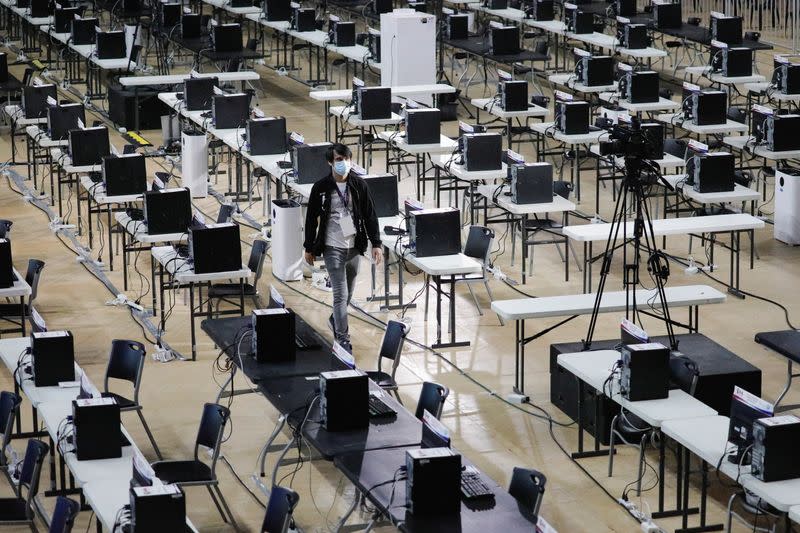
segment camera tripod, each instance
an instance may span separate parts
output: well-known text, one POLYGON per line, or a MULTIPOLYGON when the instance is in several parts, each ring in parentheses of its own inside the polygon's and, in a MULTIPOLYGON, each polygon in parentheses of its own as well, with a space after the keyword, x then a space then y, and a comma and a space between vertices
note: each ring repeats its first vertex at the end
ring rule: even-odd
MULTIPOLYGON (((621 246, 623 253, 623 284, 626 295, 626 308, 625 317, 635 323, 640 313, 665 321, 671 350, 677 350, 677 345, 668 304, 665 294, 664 285, 669 275, 669 265, 666 255, 657 248, 652 222, 644 191, 646 184, 642 178, 643 159, 637 155, 626 155, 624 159, 625 163, 625 172, 621 190, 617 199, 608 239, 602 257, 602 266, 593 309, 586 338, 583 342, 585 351, 590 349, 608 276, 610 272, 615 250, 621 246), (636 288, 640 285, 640 272, 643 251, 649 254, 646 263, 647 270, 656 284, 656 290, 659 303, 650 303, 651 311, 640 310, 637 300, 636 288), (634 213, 634 218, 631 222, 627 218, 630 207, 634 213), (632 241, 632 252, 628 248, 628 240, 632 241), (633 224, 631 236, 628 229, 633 224), (660 304, 660 310, 655 307, 660 304)), ((659 174, 659 178, 665 187, 672 188, 659 174)))

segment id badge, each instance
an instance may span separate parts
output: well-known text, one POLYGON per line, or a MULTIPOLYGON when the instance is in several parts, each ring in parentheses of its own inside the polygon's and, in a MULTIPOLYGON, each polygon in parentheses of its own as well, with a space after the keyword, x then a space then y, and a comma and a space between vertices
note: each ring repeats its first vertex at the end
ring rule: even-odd
POLYGON ((354 224, 352 216, 348 214, 340 218, 339 222, 342 233, 344 237, 350 237, 356 235, 356 228, 354 224))

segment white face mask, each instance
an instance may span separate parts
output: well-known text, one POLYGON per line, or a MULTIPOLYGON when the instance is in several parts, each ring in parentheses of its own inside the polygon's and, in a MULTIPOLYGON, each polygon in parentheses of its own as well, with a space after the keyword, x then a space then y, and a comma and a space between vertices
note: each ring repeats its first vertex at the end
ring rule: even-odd
POLYGON ((351 166, 350 161, 347 160, 335 161, 333 167, 335 173, 340 176, 348 176, 351 166))

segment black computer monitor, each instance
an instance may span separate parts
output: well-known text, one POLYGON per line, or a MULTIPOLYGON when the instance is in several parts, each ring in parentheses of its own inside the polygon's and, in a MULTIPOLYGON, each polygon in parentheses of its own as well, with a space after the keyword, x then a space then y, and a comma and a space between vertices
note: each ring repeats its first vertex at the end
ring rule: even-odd
POLYGON ((182 6, 181 2, 170 2, 168 3, 160 2, 160 23, 162 28, 170 29, 179 24, 181 20, 182 6))
POLYGON ((295 176, 298 183, 303 184, 313 183, 325 177, 331 173, 331 167, 327 160, 327 152, 330 147, 330 143, 318 143, 314 144, 305 144, 294 146, 293 151, 293 163, 295 176))
POLYGON ((243 46, 241 25, 237 23, 232 23, 228 24, 219 24, 213 27, 213 31, 212 35, 214 51, 218 53, 238 52, 242 50, 243 46))
POLYGON ((181 35, 183 39, 199 39, 202 35, 201 15, 196 13, 184 13, 181 18, 181 35))
POLYGON ((29 4, 30 14, 30 18, 48 18, 51 14, 51 4, 50 0, 30 0, 30 6, 29 4))
POLYGON ((95 44, 96 36, 96 29, 99 25, 99 22, 97 18, 80 18, 71 20, 71 40, 73 45, 82 45, 95 44))
POLYGON ((731 404, 728 441, 737 446, 737 451, 727 457, 729 461, 739 464, 749 464, 749 453, 745 452, 753 443, 753 424, 755 420, 773 416, 774 408, 771 404, 737 386, 734 390, 731 404))
POLYGON ((364 176, 376 213, 378 217, 392 217, 398 215, 399 211, 399 204, 398 181, 397 177, 392 174, 383 174, 379 175, 364 176))
POLYGON ((47 115, 48 121, 48 132, 51 139, 55 141, 67 139, 68 132, 79 127, 78 121, 85 124, 85 109, 82 103, 70 103, 68 104, 58 105, 49 107, 47 115))
POLYGON ((47 118, 49 106, 47 103, 48 98, 56 99, 57 95, 56 85, 52 84, 45 84, 41 85, 32 85, 23 87, 22 100, 22 106, 25 118, 30 119, 34 119, 47 118))
POLYGON ((8 81, 8 63, 7 54, 4 52, 0 52, 0 82, 4 83, 8 81))
POLYGON ((217 77, 198 77, 196 78, 189 78, 184 81, 184 99, 187 112, 188 111, 207 110, 211 109, 214 95, 214 88, 219 85, 219 81, 217 77))
POLYGON ((78 7, 67 7, 63 8, 56 8, 54 12, 54 20, 53 24, 54 32, 58 34, 70 33, 72 20, 82 12, 82 8, 78 7))
POLYGON ((250 94, 238 93, 236 94, 214 95, 212 101, 212 121, 215 128, 222 129, 242 128, 246 126, 250 115, 250 94))
POLYGON ((148 230, 148 234, 152 235, 169 234, 188 234, 188 229, 192 221, 192 213, 191 194, 188 188, 180 188, 178 189, 166 189, 146 192, 144 196, 144 215, 148 230))
POLYGON ((8 288, 12 287, 15 281, 15 275, 13 271, 13 265, 11 247, 11 241, 6 238, 0 238, 0 288, 8 288))
POLYGON ((82 129, 73 129, 68 132, 69 152, 73 166, 89 166, 100 165, 103 157, 109 155, 110 151, 110 144, 108 130, 105 126, 82 129))
POLYGON ((147 190, 145 157, 141 154, 127 154, 122 156, 112 155, 102 158, 101 170, 107 196, 118 196, 143 194, 147 190))

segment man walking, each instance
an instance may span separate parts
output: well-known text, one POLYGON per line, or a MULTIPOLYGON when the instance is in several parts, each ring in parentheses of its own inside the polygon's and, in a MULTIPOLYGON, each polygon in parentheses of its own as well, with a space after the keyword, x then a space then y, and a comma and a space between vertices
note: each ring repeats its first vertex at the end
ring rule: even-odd
POLYGON ((328 150, 327 159, 332 168, 330 174, 313 185, 307 207, 304 248, 306 261, 313 266, 315 257, 322 254, 333 292, 333 312, 329 320, 336 341, 346 349, 352 352, 348 323, 347 309, 350 302, 359 268, 360 256, 366 252, 368 243, 372 244, 372 257, 376 265, 382 261, 382 252, 378 220, 369 190, 363 178, 351 172, 351 150, 345 145, 336 142, 328 150))

